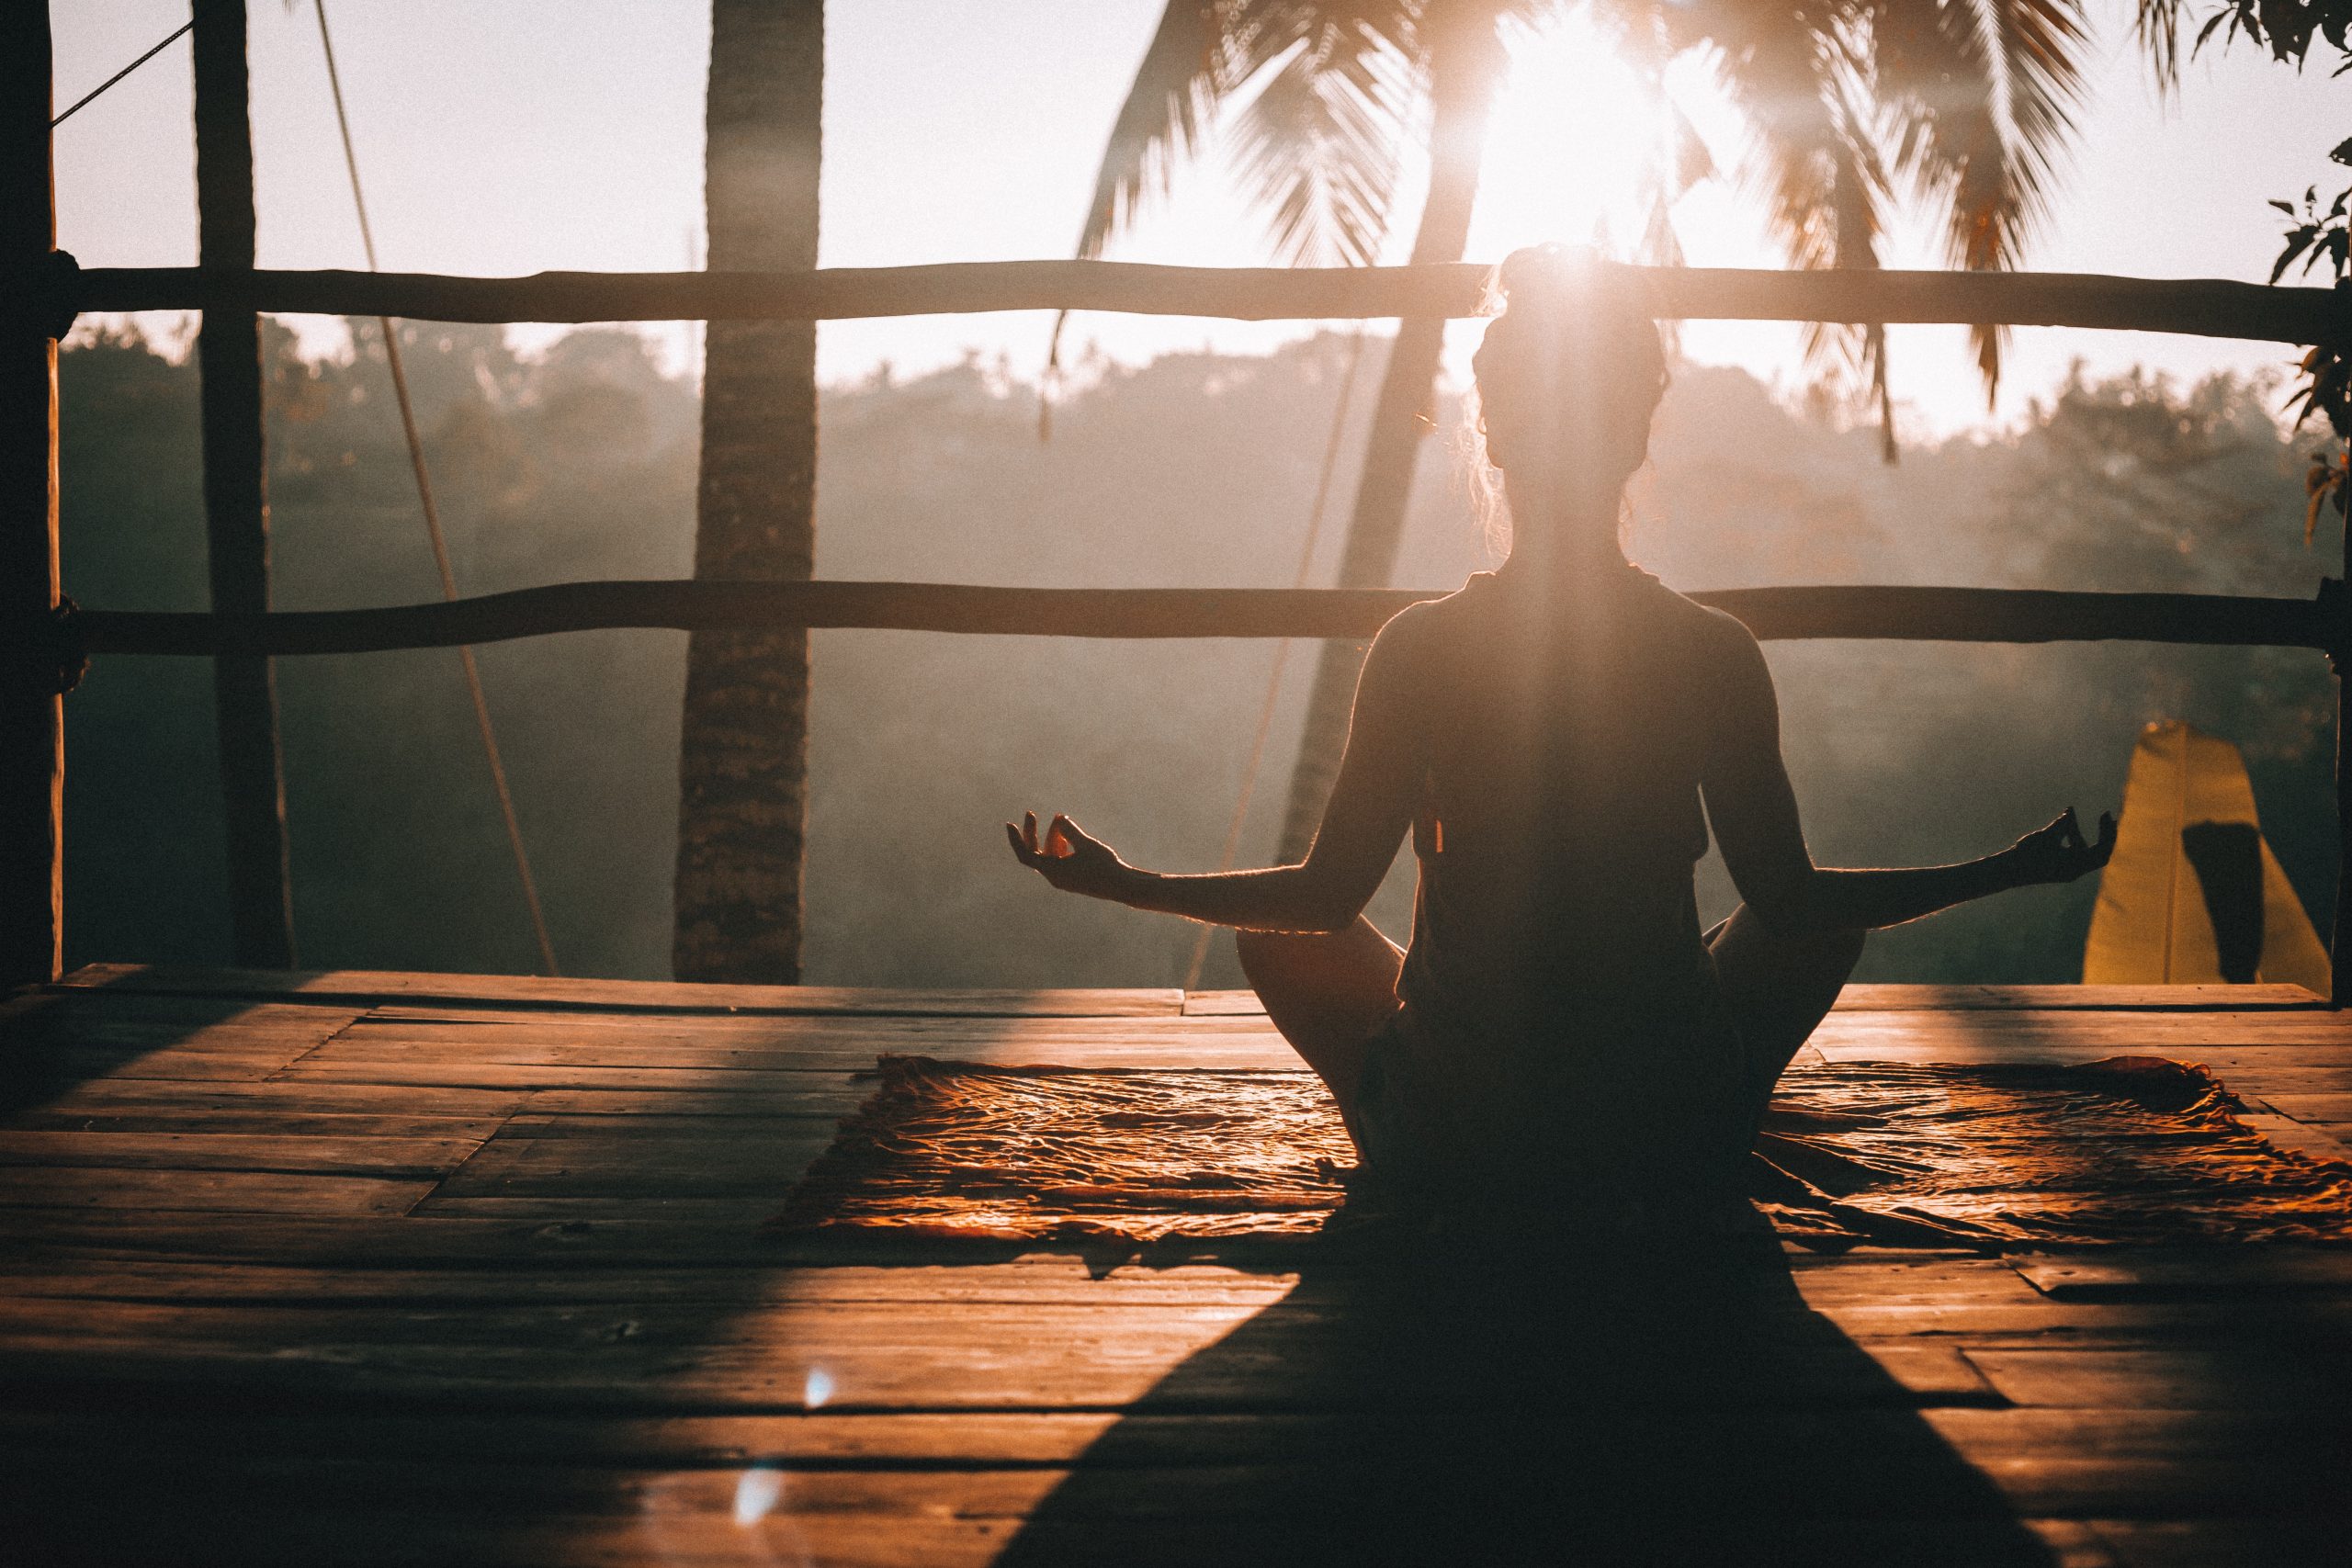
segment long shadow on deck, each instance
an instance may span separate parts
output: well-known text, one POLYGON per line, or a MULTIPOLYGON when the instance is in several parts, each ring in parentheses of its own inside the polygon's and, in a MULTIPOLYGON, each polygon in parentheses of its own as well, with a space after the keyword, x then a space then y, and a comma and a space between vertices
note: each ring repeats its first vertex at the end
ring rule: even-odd
POLYGON ((1310 1268, 1292 1295, 1179 1366, 1126 1417, 1094 1443, 1035 1512, 999 1563, 1588 1562, 1592 1563, 2041 1564, 2056 1561, 1991 1483, 1954 1451, 1917 1413, 1923 1404, 1994 1403, 1964 1375, 1938 1380, 1931 1352, 1914 1392, 1804 1303, 1776 1245, 1708 1258, 1586 1245, 1548 1257, 1442 1255, 1310 1268))

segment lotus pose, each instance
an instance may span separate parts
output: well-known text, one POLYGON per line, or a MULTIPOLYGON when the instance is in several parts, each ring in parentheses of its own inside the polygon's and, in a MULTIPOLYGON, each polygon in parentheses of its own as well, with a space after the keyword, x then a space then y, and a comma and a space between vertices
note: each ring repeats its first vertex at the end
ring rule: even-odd
POLYGON ((1846 983, 1869 932, 2010 887, 2069 881, 2105 863, 2115 840, 2111 817, 2087 840, 2072 810, 2000 852, 1965 863, 1911 869, 1829 870, 1812 863, 1781 757, 1775 687, 1755 638, 1742 622, 1680 596, 1627 561, 1619 540, 1624 483, 1645 460, 1650 422, 1668 378, 1661 341, 1633 276, 1575 251, 1516 252, 1497 276, 1502 304, 1473 362, 1485 463, 1500 473, 1513 539, 1506 563, 1447 597, 1406 608, 1382 628, 1364 660, 1342 764, 1312 848, 1302 863, 1207 875, 1136 869, 1065 817, 1006 825, 1015 856, 1059 889, 1238 929, 1239 958, 1272 1021, 1329 1088, 1368 1170, 1385 1182, 1442 1199, 1582 1203, 1619 1217, 1732 1196, 1770 1089, 1846 983), (1411 944, 1401 952, 1361 914, 1409 829, 1419 872, 1411 944), (1743 904, 1711 931, 1699 927, 1692 879, 1711 827, 1743 904))

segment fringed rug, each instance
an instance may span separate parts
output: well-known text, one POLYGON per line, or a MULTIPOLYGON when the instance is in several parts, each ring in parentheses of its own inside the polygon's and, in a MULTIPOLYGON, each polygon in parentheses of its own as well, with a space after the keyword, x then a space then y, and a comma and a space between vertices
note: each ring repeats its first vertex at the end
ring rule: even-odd
MULTIPOLYGON (((2238 1118, 2244 1105, 2205 1070, 2160 1058, 2124 1057, 2067 1066, 1840 1064, 1793 1066, 1783 1076, 1750 1170, 1750 1197, 1782 1235, 1813 1246, 1967 1244, 1989 1248, 2267 1240, 2352 1241, 2352 1168, 2276 1147, 2238 1118)), ((1001 1068, 892 1055, 880 1062, 877 1089, 794 1190, 771 1229, 939 1240, 1153 1243, 1314 1235, 1364 1210, 1347 1201, 1354 1152, 1328 1096, 1311 1073, 1001 1068)))

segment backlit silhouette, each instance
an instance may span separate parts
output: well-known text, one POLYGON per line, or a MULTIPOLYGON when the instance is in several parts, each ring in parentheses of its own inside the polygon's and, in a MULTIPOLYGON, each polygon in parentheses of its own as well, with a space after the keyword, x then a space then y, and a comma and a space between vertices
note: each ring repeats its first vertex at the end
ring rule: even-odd
POLYGON ((2002 852, 1962 864, 1916 869, 1822 870, 1810 861, 1781 752, 1773 682, 1752 636, 1738 621, 1685 600, 1626 561, 1618 539, 1623 485, 1645 458, 1650 418, 1668 378, 1657 332, 1622 273, 1580 254, 1548 247, 1515 254, 1498 272, 1503 304, 1475 361, 1485 460, 1499 473, 1514 531, 1510 560, 1448 598, 1408 608, 1385 626, 1367 657, 1340 775, 1311 851, 1299 865, 1192 877, 1139 871, 1064 817, 1007 828, 1016 855, 1062 889, 1239 928, 1242 963, 1275 1025, 1330 1087, 1369 1168, 1419 1192, 1540 1199, 1587 1206, 1612 1220, 1727 1196, 1772 1082, 1838 996, 1869 931, 2009 887, 2068 880, 2103 864, 2115 840, 2111 818, 2088 842, 2070 811, 2002 852), (1411 945, 1401 952, 1361 915, 1408 829, 1421 871, 1411 945), (1712 931, 1701 932, 1690 879, 1712 827, 1745 904, 1712 931))

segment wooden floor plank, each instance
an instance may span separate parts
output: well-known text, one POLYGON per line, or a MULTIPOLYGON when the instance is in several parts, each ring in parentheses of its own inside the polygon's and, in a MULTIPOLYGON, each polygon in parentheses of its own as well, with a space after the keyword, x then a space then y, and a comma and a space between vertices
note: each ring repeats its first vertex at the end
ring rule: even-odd
POLYGON ((2088 1010, 2157 1012, 2176 1010, 2239 1010, 2277 1008, 2324 1009, 2326 999, 2303 987, 2285 984, 2079 985, 1920 985, 1864 982, 1846 985, 1835 1006, 1841 1011, 1970 1011, 1984 1010, 2088 1010))
POLYGON ((0 1130, 0 1184, 6 1184, 28 1168, 236 1171, 333 1174, 405 1179, 432 1179, 448 1176, 485 1144, 490 1134, 473 1137, 354 1135, 277 1128, 266 1134, 205 1131, 122 1131, 79 1129, 0 1130))
POLYGON ((1132 1017, 1170 1016, 1180 1013, 1182 992, 1172 989, 1080 989, 991 988, 883 990, 821 987, 788 987, 371 971, 291 972, 92 964, 55 983, 62 989, 188 996, 329 1000, 371 1006, 395 1001, 437 1000, 608 1011, 690 1010, 723 1013, 1132 1017))
POLYGON ((0 1170, 0 1207, 91 1208, 166 1211, 195 1210, 240 1213, 313 1213, 392 1215, 404 1213, 435 1189, 434 1179, 327 1176, 237 1170, 75 1168, 16 1168, 0 1170))
POLYGON ((2004 1399, 2018 1405, 2197 1411, 2279 1409, 2344 1412, 2352 1394, 2352 1353, 2312 1346, 2240 1344, 2108 1351, 2080 1348, 1973 1348, 1965 1355, 2004 1399))
MULTIPOLYGON (((1847 984, 1834 1006, 1848 1011, 1938 1011, 1991 1010, 2125 1010, 2142 1011, 2188 1010, 2240 1010, 2261 1008, 2323 1008, 2326 998, 2302 987, 2289 984, 2133 986, 2108 985, 1929 985, 1867 983, 1847 984)), ((1263 1005, 1250 990, 1194 990, 1184 993, 1182 1010, 1188 1017, 1262 1014, 1263 1005)))
POLYGON ((2265 1300, 2288 1292, 2352 1295, 2352 1250, 2274 1245, 2258 1247, 2131 1248, 2047 1256, 2022 1256, 2007 1259, 2008 1266, 2042 1293, 2063 1300, 2204 1300, 2249 1297, 2265 1300))
POLYGON ((1872 1047, 1935 1059, 1973 1059, 1948 1053, 2031 1052, 2038 1050, 2097 1050, 2110 1054, 2173 1054, 2180 1051, 2300 1046, 2341 1051, 2352 1045, 2352 1017, 2329 1011, 2282 1010, 2272 1011, 2126 1012, 2079 1010, 1949 1012, 1833 1012, 1812 1035, 1812 1042, 1833 1058, 1872 1047))
POLYGON ((2266 1094, 2262 1098, 2275 1111, 2297 1120, 2322 1125, 2352 1125, 2352 1091, 2339 1093, 2266 1094))
POLYGON ((160 1080, 106 1078, 62 1087, 31 1104, 0 1117, 0 1124, 32 1127, 71 1122, 76 1117, 140 1116, 205 1118, 218 1116, 231 1122, 239 1118, 374 1116, 500 1121, 526 1104, 529 1091, 431 1087, 288 1083, 284 1079, 199 1084, 160 1080))
POLYGON ((834 1136, 834 1119, 812 1117, 761 1122, 757 1134, 704 1130, 684 1134, 631 1128, 604 1132, 582 1129, 577 1118, 552 1118, 518 1136, 503 1134, 477 1147, 436 1189, 435 1202, 455 1198, 518 1197, 716 1197, 766 1196, 779 1201, 834 1136))

